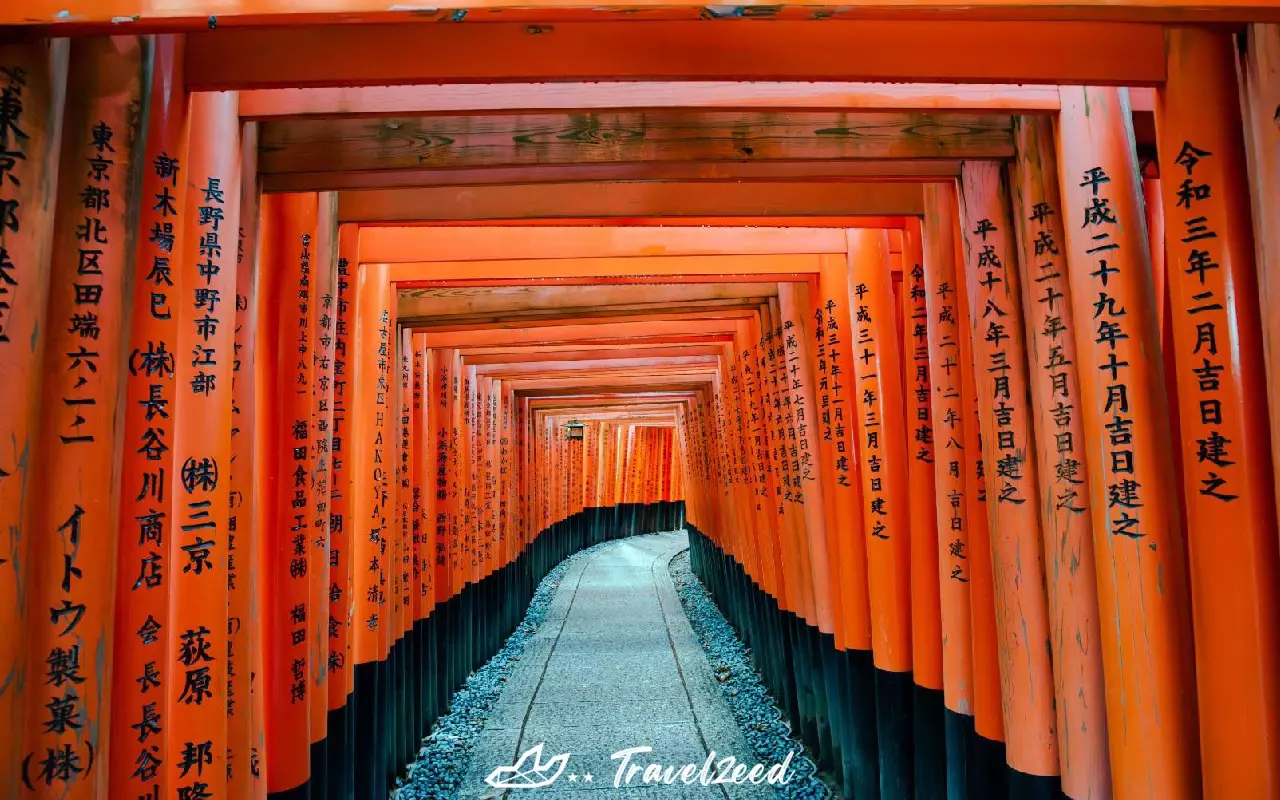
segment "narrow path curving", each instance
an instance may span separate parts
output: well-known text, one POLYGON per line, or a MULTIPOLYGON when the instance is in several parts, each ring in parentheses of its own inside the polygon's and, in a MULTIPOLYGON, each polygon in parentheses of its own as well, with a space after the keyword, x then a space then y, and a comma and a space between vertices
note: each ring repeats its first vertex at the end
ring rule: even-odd
POLYGON ((629 764, 677 767, 695 763, 700 771, 711 753, 753 766, 753 754, 721 693, 681 606, 667 564, 689 544, 683 531, 627 538, 603 547, 572 564, 564 576, 540 631, 528 642, 476 744, 459 795, 466 800, 502 794, 484 780, 497 767, 515 764, 518 756, 541 742, 544 760, 563 753, 571 754, 564 771, 552 785, 538 789, 506 790, 509 796, 536 794, 542 797, 608 790, 609 798, 633 794, 742 800, 776 796, 768 784, 645 785, 639 772, 615 786, 622 760, 613 753, 647 745, 653 752, 635 754, 629 764))

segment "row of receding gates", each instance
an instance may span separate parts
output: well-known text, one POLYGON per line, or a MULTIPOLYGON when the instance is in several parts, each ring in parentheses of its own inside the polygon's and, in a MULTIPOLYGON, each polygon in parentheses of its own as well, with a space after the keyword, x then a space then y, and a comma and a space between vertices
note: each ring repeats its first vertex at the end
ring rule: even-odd
POLYGON ((0 787, 6 797, 382 797, 464 675, 501 645, 542 575, 568 553, 599 540, 689 524, 695 566, 747 640, 773 692, 851 797, 1053 797, 1266 797, 1280 792, 1276 645, 1277 535, 1249 195, 1230 39, 1190 32, 1159 107, 1163 179, 1146 208, 1122 89, 1064 88, 1059 119, 1019 117, 1014 164, 966 162, 958 185, 927 185, 924 217, 898 230, 848 229, 840 250, 793 260, 768 301, 715 327, 718 362, 702 379, 654 379, 651 403, 547 402, 553 379, 488 375, 471 351, 504 340, 498 328, 420 329, 398 325, 392 265, 361 262, 358 228, 337 225, 332 195, 257 193, 253 136, 241 136, 236 93, 181 94, 166 40, 93 39, 0 48, 1 412, 0 605, 0 787))

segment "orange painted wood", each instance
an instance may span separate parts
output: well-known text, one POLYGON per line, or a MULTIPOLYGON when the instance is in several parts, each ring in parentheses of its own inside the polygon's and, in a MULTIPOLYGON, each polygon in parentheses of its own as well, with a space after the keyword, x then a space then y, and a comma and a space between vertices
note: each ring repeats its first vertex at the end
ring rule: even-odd
POLYGON ((0 530, 6 533, 0 537, 0 683, 7 687, 0 690, 0 793, 13 797, 19 792, 22 730, 28 681, 25 638, 28 627, 26 576, 30 544, 36 532, 29 526, 39 496, 26 488, 32 486, 34 445, 38 441, 42 414, 41 391, 48 304, 51 249, 69 50, 69 43, 55 40, 28 45, 0 46, 0 93, 21 100, 21 114, 0 131, 0 152, 21 154, 1 160, 0 201, 5 207, 5 220, 0 226, 0 385, 7 387, 0 398, 0 530))
POLYGON ((938 519, 934 506, 937 496, 935 471, 937 463, 932 402, 933 389, 927 328, 929 317, 924 270, 924 248, 920 222, 915 222, 903 232, 903 284, 902 299, 903 338, 902 355, 907 438, 908 514, 910 527, 913 678, 918 685, 931 689, 944 690, 943 651, 944 643, 941 616, 940 557, 938 519))
POLYGON ((387 560, 390 556, 389 472, 392 468, 391 368, 392 338, 390 292, 385 267, 361 264, 355 283, 351 353, 354 370, 349 404, 351 417, 352 518, 358 527, 353 532, 355 609, 354 620, 354 658, 357 665, 386 659, 389 623, 387 560))
POLYGON ((519 227, 526 228, 555 227, 604 227, 624 225, 630 227, 696 227, 719 226, 772 227, 902 227, 905 223, 904 216, 850 216, 810 215, 762 216, 723 215, 719 216, 694 216, 672 217, 648 216, 623 216, 611 218, 584 217, 552 219, 522 219, 481 221, 465 219, 457 220, 421 220, 395 224, 401 227, 465 228, 474 227, 519 227))
MULTIPOLYGON (((641 160, 584 164, 562 163, 515 166, 460 165, 450 168, 414 169, 335 169, 322 162, 306 163, 306 171, 274 172, 264 175, 264 189, 275 192, 331 190, 337 191, 389 189, 489 186, 510 183, 537 185, 582 184, 623 181, 717 183, 749 181, 914 182, 944 179, 958 175, 959 161, 952 159, 893 159, 773 161, 746 162, 702 160, 698 154, 691 154, 686 161, 641 160)), ((994 151, 1004 150, 1004 146, 989 148, 994 151)), ((312 147, 322 152, 323 144, 312 147)))
POLYGON ((966 162, 962 167, 959 198, 966 257, 966 288, 973 343, 980 427, 987 485, 997 629, 1000 639, 1000 668, 1008 765, 1029 775, 1051 776, 1059 774, 1052 693, 1044 690, 1053 683, 1049 652, 1039 645, 1049 639, 1048 611, 1044 583, 1036 464, 1028 459, 1032 437, 1030 411, 1026 404, 1028 380, 1021 297, 1008 195, 999 164, 992 162, 966 162))
MULTIPOLYGON (((134 267, 136 233, 129 224, 138 185, 132 179, 142 156, 140 121, 132 111, 142 100, 147 43, 135 37, 76 41, 71 50, 54 215, 41 406, 46 410, 32 452, 30 485, 42 489, 31 511, 25 601, 29 610, 23 653, 27 660, 24 725, 19 776, 28 796, 79 798, 106 796, 111 706, 109 666, 113 655, 114 539, 119 523, 121 476, 116 454, 122 449, 123 417, 115 412, 123 396, 128 275, 134 267), (109 192, 114 202, 107 208, 99 192, 109 192), (81 250, 101 250, 82 261, 81 250)), ((24 250, 33 256, 38 250, 25 243, 24 250)), ((18 227, 10 216, 3 227, 18 227)))
POLYGON ((1047 112, 1059 109, 1057 86, 864 83, 789 83, 759 82, 654 82, 498 84, 465 86, 447 85, 340 87, 320 89, 283 89, 250 91, 242 93, 242 116, 250 120, 295 119, 318 116, 400 116, 425 113, 448 113, 498 111, 570 111, 582 109, 649 108, 698 108, 767 109, 796 108, 837 110, 852 109, 1047 112))
POLYGON ((495 280, 502 281, 575 277, 618 278, 642 274, 672 276, 732 276, 734 280, 742 280, 740 276, 756 274, 771 276, 812 273, 817 271, 818 260, 814 254, 763 255, 640 256, 632 257, 493 260, 479 262, 461 261, 435 262, 427 261, 394 263, 390 265, 392 280, 399 284, 410 284, 420 281, 434 281, 464 279, 468 281, 495 280))
POLYGON ((245 28, 189 33, 188 75, 192 90, 448 83, 525 82, 579 80, 728 80, 881 81, 914 80, 959 82, 1155 84, 1164 78, 1161 29, 1156 25, 1125 23, 965 21, 953 20, 776 20, 768 22, 733 21, 732 36, 725 36, 725 23, 712 26, 703 21, 567 22, 546 27, 496 21, 483 25, 335 25, 278 29, 245 28), (672 58, 673 53, 698 54, 689 58, 672 58))
POLYGON ((140 190, 137 251, 133 269, 133 310, 129 331, 129 357, 124 410, 124 441, 114 617, 117 646, 113 662, 110 792, 118 796, 171 793, 168 771, 158 767, 173 760, 168 732, 171 711, 163 689, 178 679, 170 652, 171 634, 168 624, 172 584, 177 580, 170 546, 178 534, 178 507, 169 479, 181 469, 174 464, 176 379, 180 307, 191 303, 182 291, 186 271, 179 266, 186 255, 183 216, 187 199, 183 170, 188 167, 187 148, 188 97, 181 85, 181 38, 166 36, 156 37, 149 94, 150 108, 140 190), (149 618, 164 624, 152 646, 133 646, 137 632, 149 618), (140 679, 151 673, 156 681, 140 679))
POLYGON ((484 227, 374 226, 361 228, 360 260, 364 262, 456 262, 561 259, 739 255, 778 255, 844 252, 844 231, 829 228, 775 227, 654 227, 608 226, 589 228, 534 227, 530 228, 484 227))
POLYGON ((307 625, 310 713, 309 740, 314 745, 327 737, 330 589, 333 408, 333 394, 337 276, 337 248, 336 199, 332 193, 319 193, 317 219, 311 266, 311 297, 312 311, 310 395, 311 401, 310 425, 314 444, 310 452, 310 517, 307 537, 309 591, 307 625))
POLYGON ((862 504, 858 454, 856 386, 854 382, 853 341, 854 330, 850 313, 846 255, 822 257, 813 306, 814 336, 819 404, 817 426, 827 453, 823 474, 829 474, 829 516, 837 522, 831 531, 837 569, 842 628, 837 634, 837 648, 871 650, 867 549, 862 522, 862 504))
POLYGON ((353 631, 355 604, 353 586, 357 526, 352 513, 355 470, 352 463, 353 422, 351 405, 355 389, 351 382, 354 372, 352 331, 354 326, 353 302, 355 290, 353 265, 358 249, 359 230, 353 225, 339 226, 336 271, 333 360, 333 419, 332 423, 329 521, 330 547, 329 626, 327 663, 331 674, 328 686, 328 709, 333 710, 345 706, 354 688, 353 631))
POLYGON ((259 480, 262 509, 259 516, 261 530, 275 532, 264 536, 264 675, 267 782, 269 793, 300 787, 311 775, 309 744, 311 671, 308 619, 312 611, 308 553, 312 518, 311 504, 310 458, 314 445, 311 387, 314 329, 314 269, 318 198, 314 193, 288 196, 265 196, 262 201, 261 232, 262 264, 259 301, 259 325, 264 382, 257 408, 259 445, 267 456, 259 480))
POLYGON ((874 662, 879 669, 904 673, 912 667, 911 625, 910 538, 907 479, 906 426, 903 416, 902 379, 888 259, 888 239, 884 232, 850 230, 847 235, 849 266, 847 277, 852 318, 854 374, 853 393, 857 403, 857 423, 863 506, 862 510, 869 574, 874 662))
POLYGON ((228 547, 228 727, 228 796, 234 800, 263 800, 266 796, 266 782, 263 767, 265 699, 259 676, 263 675, 262 626, 255 613, 263 603, 261 587, 262 566, 258 554, 258 543, 264 535, 257 525, 258 498, 255 489, 255 398, 259 379, 256 364, 258 266, 259 260, 258 221, 261 200, 256 177, 257 123, 244 123, 241 127, 240 219, 237 255, 234 355, 232 370, 231 486, 228 547))
MULTIPOLYGON (((1280 272, 1271 266, 1280 250, 1280 202, 1275 195, 1280 184, 1280 131, 1276 130, 1274 119, 1275 108, 1280 106, 1280 25, 1250 25, 1246 35, 1247 51, 1240 58, 1241 92, 1246 148, 1257 270, 1258 292, 1262 323, 1262 344, 1269 385, 1274 386, 1280 379, 1280 292, 1280 272)), ((1280 450, 1280 403, 1270 399, 1269 416, 1273 465, 1280 450)), ((1280 503, 1280 470, 1274 470, 1275 488, 1274 495, 1280 503)))
POLYGON ((941 643, 944 703, 953 713, 974 716, 974 661, 970 593, 972 582, 969 504, 968 493, 976 491, 970 484, 966 450, 966 405, 962 400, 963 376, 972 372, 960 343, 970 335, 959 327, 955 241, 954 231, 958 214, 953 187, 934 185, 925 188, 926 213, 923 222, 923 286, 927 319, 925 323, 929 358, 930 398, 934 467, 934 507, 938 540, 941 643))
MULTIPOLYGON (((798 465, 790 455, 789 432, 785 411, 794 401, 790 381, 786 371, 785 322, 778 300, 770 299, 765 310, 768 323, 764 333, 765 377, 769 392, 766 408, 772 407, 774 412, 770 416, 772 440, 776 443, 773 450, 774 467, 778 483, 774 490, 783 516, 782 548, 784 568, 790 570, 790 594, 796 601, 799 616, 810 624, 816 624, 817 618, 815 595, 806 536, 804 508, 799 505, 803 498, 797 493, 802 475, 798 465)), ((708 423, 708 437, 713 434, 708 423)))
POLYGON ((174 464, 179 472, 170 478, 176 515, 169 546, 170 583, 169 650, 173 659, 166 688, 170 711, 166 727, 169 742, 168 781, 176 792, 224 794, 226 790, 227 716, 228 576, 232 406, 232 372, 234 365, 236 272, 235 250, 238 240, 241 165, 236 93, 203 93, 191 96, 186 170, 179 174, 183 200, 181 250, 174 259, 182 274, 180 289, 174 296, 174 314, 177 320, 174 419, 174 464))
MULTIPOLYGON (((124 21, 145 31, 157 26, 190 30, 207 28, 207 18, 212 13, 223 26, 297 25, 323 23, 398 23, 443 22, 449 20, 450 9, 379 5, 368 0, 352 0, 322 8, 275 0, 250 0, 229 5, 213 5, 191 2, 175 5, 139 0, 117 0, 71 11, 47 0, 42 0, 22 13, 0 18, 0 23, 19 25, 51 25, 80 32, 108 30, 124 21)), ((788 20, 831 16, 854 18, 866 17, 909 20, 935 18, 940 8, 953 18, 978 20, 1021 19, 1140 19, 1198 21, 1229 20, 1240 21, 1267 15, 1272 8, 1260 0, 1216 0, 1192 6, 1178 0, 1139 0, 1123 3, 1107 3, 1096 0, 1074 4, 1057 3, 1028 7, 1024 0, 986 0, 976 3, 947 0, 931 3, 870 0, 834 10, 812 2, 778 7, 747 7, 747 16, 781 17, 788 20)), ((634 14, 636 7, 609 7, 587 10, 578 4, 557 0, 532 4, 487 0, 460 7, 469 12, 468 21, 516 20, 526 22, 565 21, 634 14)), ((647 19, 695 19, 708 16, 702 8, 645 2, 639 5, 647 19)))
POLYGON ((401 118, 372 124, 363 119, 318 119, 274 122, 264 129, 261 169, 268 192, 309 188, 389 188, 393 186, 482 185, 497 182, 528 183, 601 181, 611 168, 620 180, 675 180, 733 181, 745 178, 785 180, 909 179, 954 174, 957 158, 1006 158, 1011 155, 1010 118, 1004 114, 936 114, 878 111, 767 111, 676 108, 547 113, 433 115, 401 118))
POLYGON ((909 182, 828 182, 794 181, 749 182, 744 184, 690 181, 619 182, 582 184, 548 184, 526 183, 469 187, 436 187, 351 190, 340 192, 340 220, 346 222, 371 223, 409 223, 475 220, 491 225, 500 220, 552 219, 557 220, 582 219, 720 217, 762 218, 789 217, 822 216, 907 216, 921 213, 919 184, 909 182))
POLYGON ((413 524, 415 533, 414 568, 417 584, 416 619, 428 618, 435 608, 436 536, 436 520, 433 512, 435 488, 434 433, 433 425, 435 410, 431 405, 430 384, 432 378, 425 334, 415 334, 412 340, 413 362, 413 424, 416 431, 413 456, 412 490, 415 515, 413 524))
POLYGON ((823 633, 832 634, 839 601, 833 598, 828 537, 834 533, 829 529, 822 497, 823 467, 819 457, 818 434, 819 415, 815 392, 817 388, 810 357, 812 323, 809 317, 811 305, 807 285, 798 282, 779 285, 779 310, 782 317, 783 331, 780 344, 785 360, 780 364, 791 395, 791 402, 785 411, 792 488, 803 513, 803 531, 809 576, 813 586, 814 616, 810 621, 823 633))
MULTIPOLYGON (((978 397, 976 367, 961 369, 961 392, 965 418, 964 435, 966 480, 969 534, 971 636, 973 648, 974 702, 975 729, 978 735, 992 742, 1004 742, 1005 738, 998 630, 997 625, 989 506, 988 479, 984 464, 978 397)), ((966 274, 967 268, 958 207, 958 194, 953 185, 944 188, 952 207, 958 210, 952 226, 953 252, 956 258, 955 308, 960 336, 961 364, 976 365, 975 346, 970 318, 966 274)))
POLYGON ((1020 259, 1030 395, 1043 541, 1060 768, 1064 795, 1075 798, 1108 796, 1111 790, 1108 756, 1101 647, 1080 645, 1101 641, 1091 510, 1096 499, 1089 494, 1083 425, 1077 404, 1081 399, 1074 332, 1078 322, 1071 312, 1063 218, 1051 124, 1047 119, 1023 117, 1016 122, 1015 135, 1018 157, 1011 171, 1014 216, 1020 259))
POLYGON ((1116 89, 1063 89, 1057 146, 1073 317, 1089 320, 1076 328, 1083 419, 1093 511, 1112 779, 1117 797, 1198 797, 1200 788, 1195 707, 1190 690, 1193 680, 1190 615, 1161 366, 1150 357, 1160 349, 1149 252, 1142 234, 1138 175, 1124 94, 1116 89))
POLYGON ((1157 94, 1157 124, 1164 171, 1163 204, 1168 226, 1169 285, 1178 394, 1194 627, 1203 784, 1206 795, 1280 797, 1280 665, 1280 629, 1275 618, 1280 602, 1274 485, 1269 447, 1267 389, 1259 312, 1242 123, 1238 103, 1233 42, 1228 35, 1175 27, 1167 33, 1170 80, 1157 94))

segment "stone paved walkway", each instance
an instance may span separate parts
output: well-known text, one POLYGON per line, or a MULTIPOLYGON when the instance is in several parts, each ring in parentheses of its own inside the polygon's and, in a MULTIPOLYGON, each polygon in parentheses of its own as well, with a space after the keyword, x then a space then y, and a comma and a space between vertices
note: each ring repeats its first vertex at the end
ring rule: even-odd
POLYGON ((561 775, 547 788, 504 791, 511 799, 529 795, 588 800, 582 792, 598 792, 599 800, 636 796, 721 798, 727 800, 775 797, 770 785, 644 785, 639 772, 617 789, 614 782, 623 759, 610 758, 614 752, 641 746, 653 747, 652 752, 634 755, 630 764, 701 768, 712 750, 717 760, 730 755, 750 767, 756 760, 735 721, 684 613, 668 570, 669 559, 688 546, 686 534, 679 532, 622 539, 577 561, 564 576, 544 624, 527 646, 477 742, 459 794, 466 800, 504 795, 483 780, 498 766, 515 765, 518 755, 542 742, 544 760, 563 753, 571 754, 561 775))

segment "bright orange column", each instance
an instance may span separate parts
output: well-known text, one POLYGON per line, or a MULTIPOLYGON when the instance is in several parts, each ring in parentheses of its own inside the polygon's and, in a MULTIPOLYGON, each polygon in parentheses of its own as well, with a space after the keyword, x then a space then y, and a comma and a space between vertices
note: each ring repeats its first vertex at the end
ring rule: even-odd
POLYGON ((393 420, 390 416, 392 331, 387 265, 361 264, 355 278, 348 355, 350 377, 348 400, 351 481, 352 537, 354 612, 352 632, 354 669, 370 676, 367 682, 356 676, 356 796, 385 790, 384 763, 387 742, 381 735, 386 707, 381 699, 375 678, 386 661, 389 623, 387 561, 390 557, 389 510, 393 420))
MULTIPOLYGON (((1241 102, 1242 106, 1256 258, 1257 265, 1273 264, 1280 251, 1280 132, 1275 123, 1275 110, 1280 104, 1280 24, 1253 24, 1240 36, 1246 44, 1246 51, 1240 55, 1241 102)), ((1257 271, 1258 293, 1262 322, 1262 343, 1269 387, 1280 383, 1280 270, 1264 268, 1257 271)), ((1269 405, 1273 466, 1280 451, 1280 404, 1273 400, 1269 405)), ((1280 470, 1273 469, 1274 495, 1280 504, 1280 470)))
POLYGON ((308 545, 311 527, 309 462, 313 443, 311 390, 314 301, 313 265, 318 207, 316 194, 263 195, 260 238, 262 254, 258 306, 260 382, 256 433, 264 467, 258 476, 260 494, 259 525, 263 533, 264 632, 265 758, 269 794, 307 785, 311 774, 309 746, 309 672, 308 615, 310 598, 308 545))
POLYGON ((802 506, 805 540, 814 598, 814 618, 809 621, 823 633, 832 633, 837 606, 833 603, 827 545, 828 530, 822 493, 822 466, 818 452, 818 416, 814 382, 809 358, 811 320, 807 319, 810 307, 807 285, 796 282, 779 284, 779 306, 784 315, 782 345, 785 361, 781 364, 792 400, 785 412, 789 448, 794 445, 795 451, 788 451, 793 472, 792 479, 796 499, 802 506))
POLYGON ((862 523, 860 477, 858 466, 855 414, 860 413, 855 402, 852 336, 846 258, 835 255, 822 257, 814 306, 816 354, 819 368, 818 385, 820 400, 818 427, 823 443, 830 441, 832 481, 832 519, 838 522, 831 534, 837 545, 840 606, 844 623, 844 637, 836 643, 842 649, 871 650, 871 633, 866 548, 862 523))
POLYGON ((997 629, 999 634, 1007 764, 1020 775, 1011 776, 1010 791, 1053 791, 1045 786, 1018 783, 1030 777, 1056 778, 1058 774, 1051 666, 1048 651, 1039 645, 1050 639, 1038 510, 1040 500, 1035 463, 1028 460, 1032 437, 1030 411, 1026 404, 1028 382, 1021 296, 1007 190, 997 162, 966 162, 962 165, 960 207, 967 259, 965 278, 972 335, 983 455, 987 479, 997 629))
MULTIPOLYGON (((329 606, 331 550, 330 539, 330 505, 332 469, 334 336, 337 282, 337 221, 336 194, 319 193, 316 231, 311 266, 312 290, 311 376, 310 380, 311 404, 310 422, 314 444, 311 451, 310 498, 310 530, 307 537, 310 563, 308 567, 309 592, 307 630, 310 690, 310 742, 313 748, 321 747, 328 735, 329 606)), ((312 777, 318 792, 327 778, 327 764, 314 767, 312 777)))
POLYGON ((1235 72, 1235 49, 1230 34, 1176 27, 1167 32, 1169 80, 1157 93, 1156 114, 1162 164, 1172 317, 1183 458, 1204 789, 1206 796, 1280 797, 1280 601, 1274 487, 1269 446, 1268 405, 1242 129, 1235 72))
POLYGON ((186 207, 185 177, 187 138, 188 98, 182 84, 182 37, 164 35, 155 39, 146 148, 143 159, 129 344, 124 415, 121 503, 114 619, 116 642, 113 670, 111 737, 111 795, 172 795, 167 771, 158 767, 171 761, 168 732, 170 712, 164 690, 175 677, 170 650, 169 606, 174 573, 169 545, 177 535, 178 508, 167 478, 174 475, 176 360, 184 271, 179 266, 185 253, 181 214, 186 207), (150 646, 140 646, 134 636, 149 618, 164 624, 150 646))
POLYGON ((193 94, 190 103, 190 137, 185 168, 179 175, 183 198, 181 251, 174 254, 182 278, 173 302, 177 326, 173 454, 176 473, 169 477, 176 515, 169 544, 170 604, 168 621, 170 670, 166 688, 170 711, 166 727, 169 745, 168 782, 178 794, 225 795, 227 739, 228 550, 231 468, 232 386, 240 183, 238 97, 235 92, 193 94))
POLYGON ((1040 498, 1039 513, 1043 534, 1060 765, 1064 795, 1074 798, 1107 797, 1111 791, 1101 653, 1099 647, 1082 647, 1080 642, 1098 642, 1100 637, 1092 525, 1082 420, 1077 406, 1080 396, 1073 318, 1069 302, 1068 270, 1051 121, 1042 117, 1015 118, 1016 161, 1013 168, 1014 211, 1021 255, 1021 282, 1024 302, 1031 405, 1040 498))
POLYGON ((358 255, 358 228, 354 225, 340 225, 338 240, 333 332, 333 384, 329 519, 330 547, 329 582, 327 598, 329 604, 327 632, 328 709, 331 714, 336 711, 340 729, 330 731, 329 750, 329 790, 336 796, 346 796, 354 791, 354 712, 350 700, 354 687, 353 628, 354 595, 352 588, 355 542, 352 503, 353 470, 351 460, 352 431, 350 377, 354 371, 350 356, 354 286, 351 266, 358 255))
MULTIPOLYGON (((45 410, 32 452, 31 486, 42 488, 30 516, 27 585, 26 698, 20 775, 25 797, 87 799, 107 796, 114 622, 115 544, 119 523, 120 470, 116 455, 122 449, 123 417, 118 413, 127 348, 128 276, 134 267, 136 232, 130 224, 137 197, 142 140, 136 108, 143 98, 147 43, 137 37, 78 39, 72 45, 56 198, 41 405, 45 410)), ((0 228, 23 228, 10 205, 0 228)), ((150 625, 129 644, 146 646, 150 625)))
POLYGON ((6 387, 0 398, 0 530, 7 532, 0 539, 0 676, 7 688, 0 691, 0 796, 13 797, 19 793, 22 731, 28 675, 25 643, 29 592, 25 572, 34 531, 28 524, 40 497, 24 489, 32 484, 32 458, 42 416, 41 399, 42 371, 46 333, 54 204, 69 49, 67 40, 45 40, 34 44, 0 46, 0 93, 14 110, 0 127, 0 206, 4 209, 0 227, 0 385, 6 387))
POLYGON ((257 495, 255 489, 255 394, 257 390, 257 298, 259 274, 258 221, 260 198, 257 175, 258 123, 248 122, 241 125, 240 221, 236 259, 235 333, 232 373, 231 484, 228 547, 229 624, 228 629, 228 797, 234 800, 260 800, 266 796, 266 780, 262 765, 264 709, 264 693, 261 686, 263 623, 256 611, 263 601, 260 589, 262 566, 258 557, 258 543, 265 532, 257 526, 257 495))
POLYGON ((1117 797, 1183 798, 1200 795, 1190 616, 1161 364, 1151 355, 1160 351, 1151 267, 1143 229, 1137 169, 1126 92, 1115 88, 1063 87, 1058 149, 1071 308, 1075 320, 1081 394, 1079 406, 1084 428, 1097 567, 1112 779, 1117 797))
POLYGON ((944 704, 959 720, 948 715, 946 734, 949 784, 961 798, 960 787, 967 784, 966 758, 967 740, 973 729, 974 701, 973 649, 970 588, 973 578, 970 558, 968 493, 974 491, 968 484, 965 429, 974 422, 965 418, 966 406, 962 400, 963 376, 972 371, 960 345, 969 335, 959 325, 954 227, 958 218, 954 187, 929 183, 924 190, 925 206, 922 267, 929 369, 935 488, 933 506, 936 518, 944 704))
POLYGON ((906 434, 898 337, 889 261, 887 232, 875 229, 847 230, 850 302, 853 319, 852 354, 863 503, 863 519, 871 595, 872 640, 876 673, 881 793, 891 797, 910 793, 913 783, 912 764, 909 759, 910 673, 912 664, 911 623, 910 530, 908 516, 906 434))
POLYGON ((912 219, 903 233, 903 304, 904 340, 902 348, 906 389, 909 515, 911 531, 912 647, 914 681, 921 687, 941 691, 943 687, 941 608, 939 574, 938 520, 933 508, 936 496, 934 427, 932 411, 932 389, 927 326, 929 316, 923 264, 924 259, 921 224, 912 219))
POLYGON ((984 465, 973 331, 970 321, 964 247, 958 210, 958 194, 954 183, 941 188, 957 215, 952 225, 953 251, 956 258, 954 292, 960 343, 960 362, 969 366, 960 370, 964 425, 967 521, 969 534, 970 604, 974 686, 974 723, 979 745, 977 791, 1003 794, 1006 775, 1005 739, 999 638, 997 628, 989 504, 993 502, 987 490, 988 478, 984 465))

